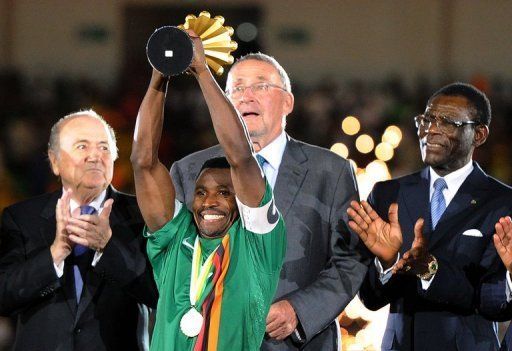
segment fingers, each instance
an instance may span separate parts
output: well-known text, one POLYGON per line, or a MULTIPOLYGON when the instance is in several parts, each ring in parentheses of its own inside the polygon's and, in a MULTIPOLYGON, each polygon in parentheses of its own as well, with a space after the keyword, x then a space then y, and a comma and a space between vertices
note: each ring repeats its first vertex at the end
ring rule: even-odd
POLYGON ((62 212, 61 214, 65 217, 63 218, 68 218, 70 214, 70 201, 72 193, 72 189, 68 189, 63 191, 63 194, 61 198, 61 206, 62 212))
POLYGON ((372 221, 374 221, 380 218, 376 211, 375 211, 367 201, 363 201, 361 202, 363 209, 364 207, 364 212, 365 216, 363 218, 369 223, 372 221))
POLYGON ((287 329, 286 326, 282 326, 276 329, 271 332, 267 332, 270 337, 280 341, 280 340, 284 340, 290 333, 287 333, 287 329))
POLYGON ((424 221, 423 218, 419 218, 416 222, 414 226, 414 240, 413 245, 414 247, 415 243, 418 245, 424 245, 425 240, 422 233, 424 225, 424 221))
POLYGON ((495 225, 495 235, 497 235, 499 237, 500 241, 505 239, 506 234, 505 231, 505 230, 501 222, 502 219, 500 219, 495 225))
POLYGON ((365 231, 361 228, 361 226, 354 221, 349 221, 348 224, 350 229, 354 231, 359 236, 364 240, 367 236, 365 231))
POLYGON ((352 219, 363 229, 367 229, 367 227, 373 222, 369 215, 367 208, 369 208, 369 211, 373 211, 369 204, 364 201, 362 201, 360 205, 357 201, 351 201, 351 208, 348 208, 347 211, 352 219))
POLYGON ((392 203, 389 208, 388 210, 388 214, 389 222, 393 224, 398 224, 398 204, 396 203, 392 203))
POLYGON ((191 29, 187 29, 185 30, 188 35, 193 38, 198 38, 198 35, 191 29))
POLYGON ((100 218, 108 220, 111 212, 112 210, 114 200, 112 199, 107 199, 109 200, 105 201, 103 209, 100 215, 100 218))
POLYGON ((69 205, 72 191, 70 189, 68 190, 64 189, 62 195, 60 199, 58 199, 56 207, 56 219, 66 221, 70 214, 69 205))
POLYGON ((511 219, 508 215, 507 217, 503 217, 499 219, 499 220, 495 225, 495 233, 493 236, 494 243, 496 248, 500 247, 504 252, 509 251, 509 247, 512 239, 512 226, 511 219))
POLYGON ((352 201, 350 204, 351 207, 347 208, 347 213, 352 220, 353 221, 349 221, 349 227, 357 233, 360 234, 365 230, 368 229, 368 223, 362 217, 367 215, 364 210, 357 201, 352 201))
POLYGON ((71 233, 77 236, 85 238, 92 230, 92 228, 90 224, 86 222, 72 218, 71 218, 66 226, 66 230, 71 234, 71 233))
POLYGON ((61 220, 62 216, 62 203, 61 199, 59 199, 57 200, 56 209, 56 217, 57 221, 61 220))
POLYGON ((392 270, 393 274, 399 273, 406 272, 410 270, 410 266, 408 264, 406 259, 402 258, 395 264, 392 270))
POLYGON ((506 247, 503 243, 499 235, 495 234, 493 236, 493 241, 496 249, 498 253, 498 254, 502 255, 501 254, 506 252, 506 247))
POLYGON ((274 337, 275 336, 271 334, 275 333, 280 327, 281 325, 281 323, 278 319, 274 319, 274 320, 266 325, 266 332, 272 337, 274 337))
POLYGON ((70 234, 68 238, 69 238, 70 241, 76 244, 77 244, 84 246, 89 247, 89 243, 87 239, 79 237, 79 236, 72 234, 70 234))

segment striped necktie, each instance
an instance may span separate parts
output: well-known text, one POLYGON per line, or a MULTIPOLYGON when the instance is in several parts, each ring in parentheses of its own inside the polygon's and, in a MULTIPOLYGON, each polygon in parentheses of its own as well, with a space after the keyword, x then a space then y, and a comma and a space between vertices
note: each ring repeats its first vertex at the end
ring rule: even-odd
POLYGON ((437 224, 439 221, 446 208, 446 203, 442 191, 447 188, 446 181, 442 178, 438 178, 434 183, 434 190, 431 201, 431 214, 432 228, 435 229, 437 224))

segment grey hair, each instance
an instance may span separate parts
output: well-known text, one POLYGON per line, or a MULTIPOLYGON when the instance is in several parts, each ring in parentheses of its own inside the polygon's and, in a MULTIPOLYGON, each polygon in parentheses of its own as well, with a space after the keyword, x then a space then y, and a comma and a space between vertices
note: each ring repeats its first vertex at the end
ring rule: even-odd
POLYGON ((233 64, 232 69, 238 64, 244 61, 250 60, 254 60, 264 62, 269 64, 273 66, 277 71, 283 84, 286 91, 291 93, 291 84, 290 79, 287 73, 284 69, 275 58, 266 54, 259 52, 256 53, 250 53, 245 55, 241 57, 233 64))
POLYGON ((113 160, 116 160, 118 157, 118 151, 116 137, 114 129, 108 124, 105 119, 92 109, 83 110, 71 113, 59 119, 52 127, 50 132, 50 136, 48 144, 48 153, 52 152, 56 155, 58 155, 60 148, 60 132, 64 124, 68 121, 72 119, 84 116, 90 117, 99 120, 107 129, 111 139, 112 145, 111 151, 113 160))

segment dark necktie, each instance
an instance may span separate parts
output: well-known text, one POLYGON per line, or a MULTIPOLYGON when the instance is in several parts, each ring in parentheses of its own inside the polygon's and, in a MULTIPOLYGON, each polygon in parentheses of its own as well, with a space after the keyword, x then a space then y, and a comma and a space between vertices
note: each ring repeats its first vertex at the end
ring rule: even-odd
POLYGON ((446 203, 442 191, 447 188, 446 181, 442 178, 438 178, 434 183, 434 190, 431 201, 431 213, 432 229, 436 229, 435 228, 446 208, 446 203))
MULTIPOLYGON (((86 272, 88 263, 86 258, 86 254, 89 249, 85 246, 76 244, 73 250, 74 262, 73 267, 74 275, 75 289, 77 304, 79 303, 84 284, 83 280, 83 276, 86 272)), ((96 213, 96 210, 93 206, 85 205, 80 207, 80 214, 83 215, 87 214, 91 215, 96 213)))

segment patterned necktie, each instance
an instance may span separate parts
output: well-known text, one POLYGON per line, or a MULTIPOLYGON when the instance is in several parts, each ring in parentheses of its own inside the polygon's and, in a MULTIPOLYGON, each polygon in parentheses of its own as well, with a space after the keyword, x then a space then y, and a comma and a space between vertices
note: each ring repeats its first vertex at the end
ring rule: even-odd
MULTIPOLYGON (((75 261, 73 265, 75 289, 77 304, 79 303, 81 295, 83 288, 83 281, 82 272, 85 273, 86 269, 87 262, 84 262, 84 255, 89 249, 85 246, 76 244, 73 250, 73 254, 75 261)), ((96 214, 96 210, 93 206, 85 205, 80 207, 80 215, 90 214, 88 215, 96 214)))
POLYGON ((266 159, 262 156, 258 154, 256 156, 257 161, 260 166, 260 167, 263 171, 263 167, 265 163, 268 163, 266 159))
POLYGON ((436 226, 446 208, 446 203, 442 191, 447 188, 446 181, 442 178, 438 178, 434 183, 434 190, 431 201, 431 215, 432 227, 434 230, 436 226))

